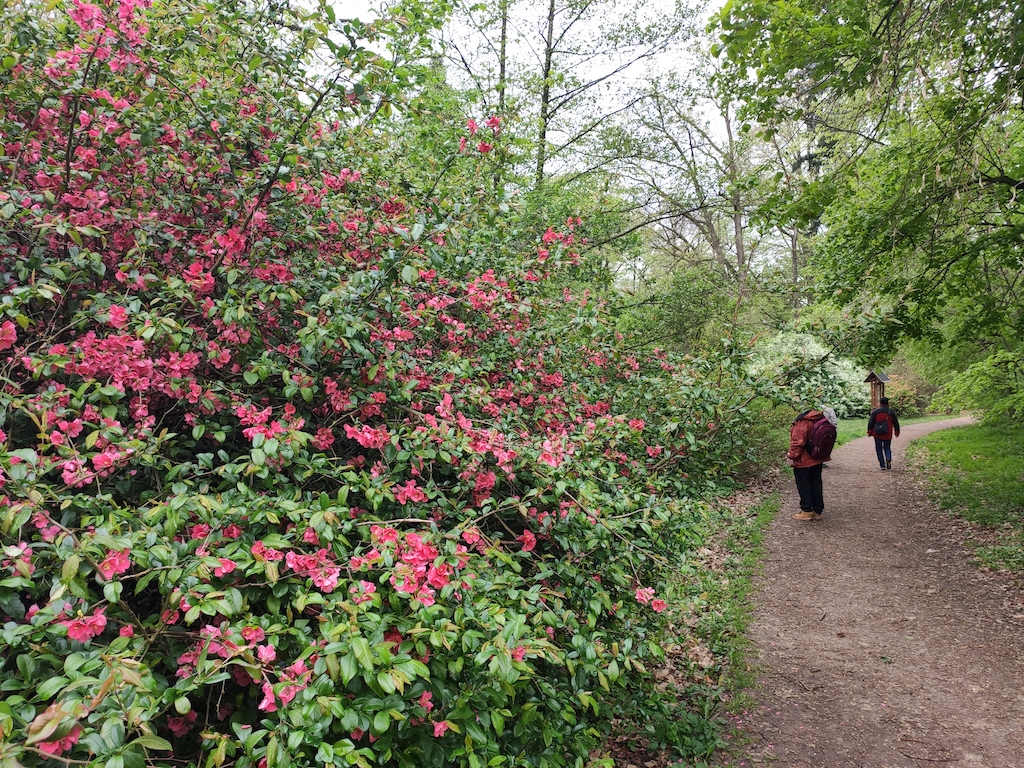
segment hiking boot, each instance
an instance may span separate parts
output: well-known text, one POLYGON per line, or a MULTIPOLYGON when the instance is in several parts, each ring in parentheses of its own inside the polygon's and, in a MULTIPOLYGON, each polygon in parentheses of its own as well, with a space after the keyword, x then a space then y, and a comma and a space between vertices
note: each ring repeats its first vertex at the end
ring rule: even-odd
POLYGON ((802 511, 792 515, 792 519, 804 521, 810 521, 815 519, 815 513, 810 511, 802 511))
POLYGON ((812 520, 817 521, 817 520, 821 520, 823 516, 821 512, 813 512, 812 515, 812 520))
POLYGON ((891 461, 887 459, 885 467, 887 469, 891 469, 891 461))

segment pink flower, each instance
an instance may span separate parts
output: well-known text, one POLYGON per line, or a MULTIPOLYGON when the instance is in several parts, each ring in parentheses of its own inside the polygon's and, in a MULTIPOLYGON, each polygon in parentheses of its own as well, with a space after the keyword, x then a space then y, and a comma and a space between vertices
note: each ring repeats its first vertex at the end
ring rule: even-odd
POLYGON ((90 4, 81 2, 81 0, 74 0, 74 8, 67 13, 71 18, 82 30, 87 31, 98 28, 103 25, 102 12, 97 6, 90 4))
POLYGON ((667 607, 667 603, 662 599, 653 599, 650 604, 652 609, 656 612, 659 613, 663 612, 667 607))
POLYGON ((497 136, 500 131, 501 118, 497 116, 492 116, 485 121, 485 125, 490 128, 491 128, 494 135, 497 136))
POLYGON ((643 430, 645 426, 645 422, 641 419, 631 419, 628 423, 631 428, 638 431, 643 430))
POLYGON ((124 637, 130 637, 134 636, 134 629, 132 625, 125 625, 120 628, 119 632, 119 636, 124 637))
POLYGON ((182 716, 177 716, 168 718, 167 725, 175 737, 181 737, 185 735, 192 729, 193 725, 197 718, 197 713, 193 710, 182 716))
POLYGON ((284 554, 275 549, 266 547, 262 540, 257 540, 250 549, 251 552, 257 561, 278 561, 284 558, 284 554))
POLYGON ((349 590, 350 594, 355 595, 353 601, 357 604, 368 602, 372 600, 372 596, 376 591, 376 586, 371 582, 360 580, 359 584, 353 584, 349 590))
POLYGON ((429 712, 433 710, 434 706, 431 700, 432 698, 432 693, 429 691, 425 691, 420 697, 418 701, 419 705, 429 712))
POLYGON ((395 485, 394 490, 396 499, 400 504, 404 505, 410 502, 421 502, 427 500, 427 496, 416 484, 415 480, 409 480, 403 485, 395 485))
POLYGON ((115 575, 123 573, 129 569, 131 564, 131 560, 129 554, 129 548, 120 551, 110 550, 103 561, 99 564, 98 568, 105 579, 109 580, 115 575))
POLYGON ((61 739, 49 742, 39 742, 39 749, 49 754, 59 755, 76 744, 77 744, 81 733, 81 727, 76 724, 68 734, 61 739))
POLYGON ((512 657, 515 661, 523 661, 525 654, 526 650, 525 646, 520 645, 515 648, 511 653, 512 657))
POLYGON ((336 441, 332 431, 329 427, 320 427, 317 431, 312 441, 313 446, 318 450, 326 451, 336 441))
POLYGON ((527 530, 516 539, 522 543, 522 551, 529 552, 533 550, 537 541, 535 536, 531 531, 527 530))
POLYGON ((258 646, 257 651, 257 656, 262 663, 270 663, 276 659, 276 651, 274 647, 268 644, 264 645, 258 646))
POLYGON ((476 123, 474 119, 470 118, 467 122, 467 128, 469 132, 470 136, 472 136, 476 134, 479 128, 478 124, 476 123))
POLYGON ((237 566, 235 562, 226 558, 218 558, 220 565, 214 568, 213 572, 215 576, 220 577, 232 572, 236 569, 237 566))
POLYGON ((390 435, 385 428, 376 429, 365 425, 359 428, 347 424, 343 427, 347 436, 357 442, 365 448, 370 448, 379 449, 386 445, 390 439, 390 435))
POLYGON ((433 736, 436 738, 442 737, 446 732, 449 728, 447 721, 440 721, 434 723, 433 728, 433 736))
POLYGON ((371 539, 376 542, 387 543, 396 542, 399 536, 399 532, 395 529, 390 527, 381 527, 374 524, 371 528, 371 539))
POLYGON ((265 639, 265 631, 260 627, 245 627, 241 633, 243 638, 249 643, 258 643, 265 639))
POLYGON ((637 601, 643 604, 648 604, 655 594, 655 590, 649 587, 647 588, 638 587, 636 590, 635 595, 637 601))
POLYGON ((5 321, 0 327, 0 350, 4 350, 13 346, 17 339, 17 330, 15 324, 10 321, 5 321))
POLYGON ((268 682, 264 682, 262 686, 264 697, 258 706, 259 710, 267 712, 273 712, 277 710, 272 684, 268 682))
POLYGON ((67 629, 69 639, 81 642, 86 642, 101 634, 106 625, 107 620, 104 614, 105 608, 99 608, 90 616, 79 617, 61 622, 67 629))
POLYGON ((109 319, 108 321, 111 326, 118 329, 123 328, 127 323, 128 318, 126 309, 116 305, 112 305, 109 309, 109 319))
POLYGON ((480 141, 477 147, 478 151, 482 153, 487 153, 492 150, 494 146, 484 141, 480 141))

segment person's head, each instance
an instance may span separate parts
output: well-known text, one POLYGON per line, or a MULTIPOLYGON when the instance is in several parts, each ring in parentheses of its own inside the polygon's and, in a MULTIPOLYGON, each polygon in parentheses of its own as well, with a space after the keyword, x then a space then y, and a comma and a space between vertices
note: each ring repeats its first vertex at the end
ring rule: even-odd
POLYGON ((881 397, 879 401, 881 406, 888 406, 889 404, 889 399, 885 397, 881 397))

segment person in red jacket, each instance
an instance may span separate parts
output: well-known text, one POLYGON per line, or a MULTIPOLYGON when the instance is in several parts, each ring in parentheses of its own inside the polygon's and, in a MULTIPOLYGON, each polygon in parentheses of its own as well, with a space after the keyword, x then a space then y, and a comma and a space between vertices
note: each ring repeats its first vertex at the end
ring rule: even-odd
POLYGON ((891 441, 893 437, 898 437, 900 433, 900 427, 897 415, 889 406, 888 398, 883 397, 879 399, 880 406, 871 412, 867 426, 867 434, 874 437, 876 456, 879 462, 881 470, 891 469, 891 441))
POLYGON ((822 474, 823 460, 812 457, 807 449, 808 439, 815 423, 821 419, 827 418, 834 426, 838 420, 833 409, 825 407, 822 411, 810 410, 798 417, 791 427, 789 449, 787 453, 787 463, 792 467, 800 501, 800 512, 792 515, 793 519, 804 521, 821 520, 824 509, 822 474))

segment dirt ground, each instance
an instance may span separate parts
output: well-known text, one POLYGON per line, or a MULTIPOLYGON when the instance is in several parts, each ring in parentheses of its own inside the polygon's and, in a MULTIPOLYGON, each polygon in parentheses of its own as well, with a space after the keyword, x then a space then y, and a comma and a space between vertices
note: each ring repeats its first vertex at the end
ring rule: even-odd
POLYGON ((933 430, 968 422, 955 420, 907 426, 893 443, 893 470, 879 471, 871 437, 860 438, 837 449, 824 472, 825 515, 821 521, 801 522, 789 518, 799 508, 792 479, 783 490, 783 507, 768 536, 768 558, 754 600, 751 661, 757 667, 756 706, 734 719, 738 734, 730 741, 744 743, 743 757, 732 757, 721 763, 736 766, 784 766, 788 768, 902 768, 936 766, 959 768, 1024 768, 1024 602, 1018 578, 984 571, 971 563, 964 542, 972 536, 970 528, 931 507, 912 473, 904 470, 903 451, 908 442, 933 430))

